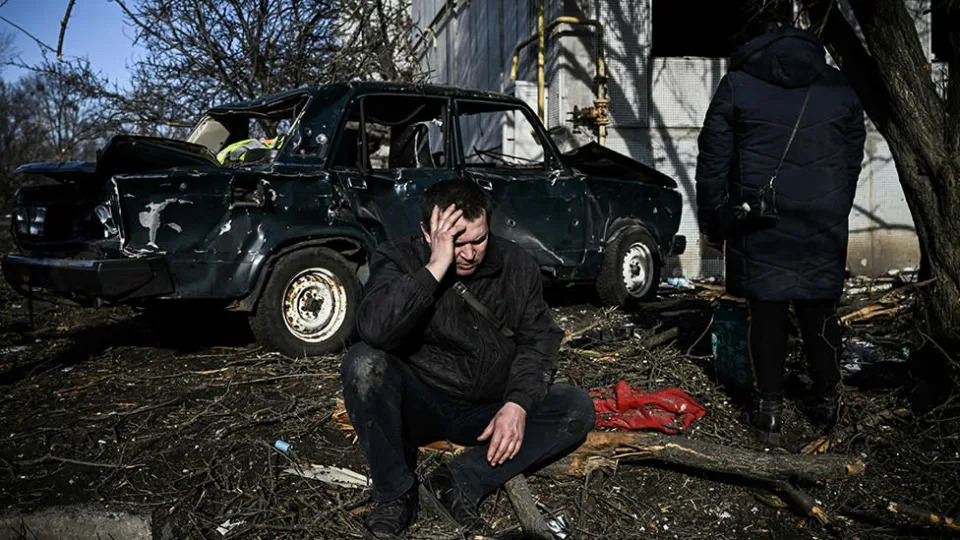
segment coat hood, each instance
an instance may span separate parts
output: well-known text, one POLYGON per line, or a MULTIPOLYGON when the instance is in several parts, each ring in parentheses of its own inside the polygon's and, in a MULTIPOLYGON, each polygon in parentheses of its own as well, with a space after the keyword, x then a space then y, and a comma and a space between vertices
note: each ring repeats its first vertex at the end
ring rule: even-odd
POLYGON ((730 71, 743 71, 763 80, 782 87, 789 88, 807 86, 820 77, 826 68, 825 51, 817 37, 810 32, 790 27, 786 27, 752 39, 741 47, 731 56, 730 71))

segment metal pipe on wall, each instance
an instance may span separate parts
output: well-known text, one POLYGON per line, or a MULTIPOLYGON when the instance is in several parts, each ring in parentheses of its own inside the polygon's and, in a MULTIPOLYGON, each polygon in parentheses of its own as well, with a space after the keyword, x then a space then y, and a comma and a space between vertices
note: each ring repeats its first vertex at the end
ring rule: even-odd
POLYGON ((598 143, 605 146, 606 138, 606 127, 609 122, 606 112, 608 104, 605 93, 605 88, 607 79, 605 68, 604 31, 601 21, 590 19, 582 19, 570 16, 560 16, 544 27, 544 0, 538 0, 538 32, 534 35, 518 44, 515 49, 512 61, 511 72, 511 81, 516 81, 518 73, 519 57, 521 51, 537 40, 538 44, 537 82, 538 86, 538 114, 542 123, 545 119, 544 107, 545 103, 545 72, 544 68, 548 34, 559 25, 564 24, 593 26, 597 31, 597 50, 596 73, 594 80, 596 84, 596 99, 594 103, 594 112, 590 115, 595 125, 598 129, 598 143))

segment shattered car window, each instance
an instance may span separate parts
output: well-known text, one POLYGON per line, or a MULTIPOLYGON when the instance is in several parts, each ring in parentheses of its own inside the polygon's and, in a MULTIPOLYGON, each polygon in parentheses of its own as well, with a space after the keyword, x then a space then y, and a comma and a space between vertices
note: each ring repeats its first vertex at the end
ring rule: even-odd
POLYGON ((460 129, 462 149, 465 165, 469 167, 512 168, 544 168, 545 152, 540 137, 524 110, 511 104, 492 103, 469 101, 458 101, 457 118, 460 129))
POLYGON ((445 99, 413 96, 373 95, 355 101, 351 106, 333 158, 333 167, 337 168, 382 170, 443 168, 447 166, 447 160, 444 152, 446 136, 444 125, 446 103, 445 99))
POLYGON ((298 122, 306 107, 308 100, 305 96, 295 96, 290 99, 277 102, 268 102, 259 107, 247 107, 234 110, 219 110, 204 117, 186 140, 204 146, 216 155, 219 162, 223 165, 246 164, 259 161, 272 161, 284 144, 293 141, 298 122))

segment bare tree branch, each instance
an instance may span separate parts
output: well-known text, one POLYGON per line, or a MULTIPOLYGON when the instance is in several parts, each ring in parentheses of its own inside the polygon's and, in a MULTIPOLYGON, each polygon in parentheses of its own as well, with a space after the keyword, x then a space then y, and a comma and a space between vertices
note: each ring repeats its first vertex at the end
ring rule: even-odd
POLYGON ((56 52, 56 49, 45 43, 41 40, 22 27, 18 25, 10 20, 0 15, 0 20, 10 25, 24 34, 37 43, 41 50, 47 50, 52 52, 56 52))
POLYGON ((60 23, 61 27, 56 52, 56 56, 57 60, 62 60, 62 51, 63 43, 67 26, 75 1, 76 0, 70 0, 66 9, 66 13, 60 23))

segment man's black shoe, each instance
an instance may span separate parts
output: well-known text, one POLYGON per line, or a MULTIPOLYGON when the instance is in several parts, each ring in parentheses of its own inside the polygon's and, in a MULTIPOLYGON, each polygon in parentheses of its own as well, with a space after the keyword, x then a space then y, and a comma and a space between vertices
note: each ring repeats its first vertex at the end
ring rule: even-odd
POLYGON ((396 538, 411 525, 418 513, 418 493, 415 486, 399 497, 388 501, 377 501, 365 520, 365 524, 369 531, 377 538, 388 539, 396 538))
POLYGON ((755 400, 751 408, 744 412, 741 420, 753 429, 758 439, 765 444, 780 445, 782 422, 782 405, 780 397, 762 397, 755 400))
POLYGON ((832 429, 837 423, 839 419, 841 404, 840 394, 835 392, 812 396, 802 400, 798 404, 800 409, 810 420, 815 425, 826 430, 832 429))
POLYGON ((468 500, 458 486, 448 466, 441 465, 422 483, 421 488, 425 499, 448 524, 459 529, 464 534, 481 534, 487 525, 478 514, 476 504, 468 500))

